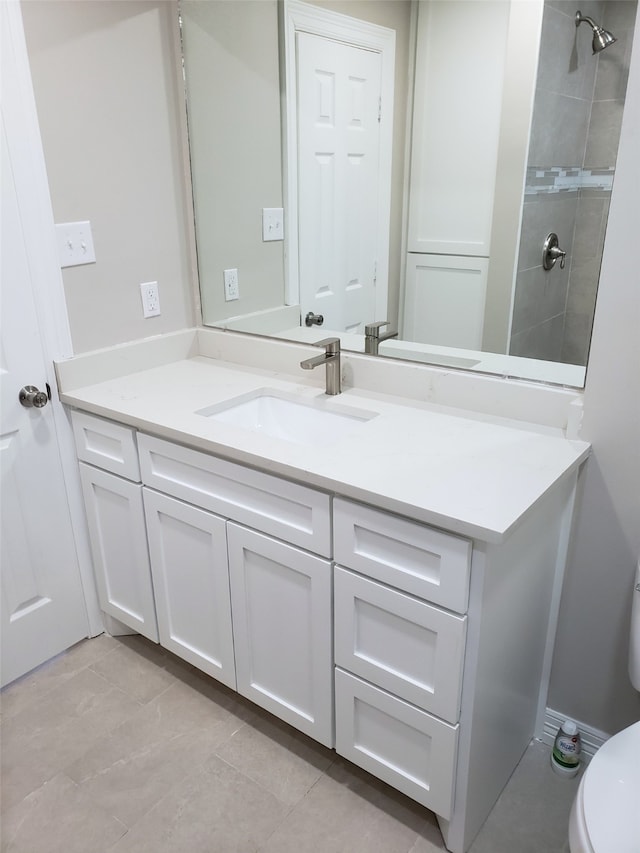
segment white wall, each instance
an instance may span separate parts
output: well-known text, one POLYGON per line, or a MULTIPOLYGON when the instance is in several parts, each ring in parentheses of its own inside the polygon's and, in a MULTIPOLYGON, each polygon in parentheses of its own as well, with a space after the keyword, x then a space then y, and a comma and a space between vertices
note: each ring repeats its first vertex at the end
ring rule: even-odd
POLYGON ((281 306, 284 300, 284 245, 282 241, 262 242, 262 207, 282 207, 282 167, 277 0, 247 0, 231 3, 226 0, 186 0, 181 6, 189 114, 189 141, 196 219, 199 275, 204 323, 212 324, 229 317, 281 306), (240 299, 227 303, 224 298, 223 269, 238 268, 240 299))
POLYGON ((640 718, 640 695, 630 685, 627 674, 630 609, 635 566, 640 553, 640 265, 638 257, 640 178, 640 17, 636 22, 634 45, 618 159, 605 245, 584 400, 583 437, 593 443, 593 453, 584 475, 582 499, 563 594, 548 706, 611 734, 640 718))
POLYGON ((189 275, 187 215, 184 193, 180 127, 176 119, 181 102, 174 53, 176 4, 155 0, 68 2, 61 0, 30 0, 21 6, 51 193, 55 222, 91 220, 97 263, 63 270, 63 276, 74 349, 79 352, 178 329, 194 323, 189 275), (143 320, 138 283, 155 280, 159 282, 162 316, 143 320))

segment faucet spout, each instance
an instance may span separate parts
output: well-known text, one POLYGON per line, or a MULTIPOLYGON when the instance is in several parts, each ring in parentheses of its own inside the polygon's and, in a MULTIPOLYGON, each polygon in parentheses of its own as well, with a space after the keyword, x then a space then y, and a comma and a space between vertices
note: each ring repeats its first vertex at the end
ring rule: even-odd
POLYGON ((341 361, 340 338, 334 337, 317 342, 315 346, 324 346, 325 352, 320 355, 308 358, 300 362, 300 366, 304 369, 309 370, 321 365, 326 365, 326 395, 336 395, 341 393, 341 361))
POLYGON ((304 369, 309 370, 326 363, 330 360, 334 360, 336 356, 329 356, 325 353, 321 354, 321 355, 309 358, 304 360, 300 362, 300 366, 304 369))

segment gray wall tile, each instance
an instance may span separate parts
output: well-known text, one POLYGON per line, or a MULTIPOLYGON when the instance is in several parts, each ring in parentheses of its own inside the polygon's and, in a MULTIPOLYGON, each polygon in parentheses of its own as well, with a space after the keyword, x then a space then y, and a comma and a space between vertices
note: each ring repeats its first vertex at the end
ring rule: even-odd
POLYGON ((562 362, 571 364, 586 365, 587 361, 590 343, 592 326, 592 317, 567 312, 565 319, 565 324, 562 349, 562 362))
POLYGON ((587 142, 584 162, 585 168, 615 166, 624 106, 624 101, 595 101, 592 106, 591 117, 589 124, 587 142))
POLYGON ((586 100, 590 100, 593 92, 597 64, 592 60, 591 39, 584 37, 576 28, 574 18, 555 9, 549 7, 544 10, 537 87, 548 91, 586 100))
POLYGON ((529 329, 512 336, 510 350, 511 355, 554 361, 562 361, 564 313, 529 329))
POLYGON ((534 165, 551 165, 560 166, 579 165, 583 162, 586 136, 589 123, 590 106, 589 102, 538 89, 535 99, 529 157, 529 164, 534 165))

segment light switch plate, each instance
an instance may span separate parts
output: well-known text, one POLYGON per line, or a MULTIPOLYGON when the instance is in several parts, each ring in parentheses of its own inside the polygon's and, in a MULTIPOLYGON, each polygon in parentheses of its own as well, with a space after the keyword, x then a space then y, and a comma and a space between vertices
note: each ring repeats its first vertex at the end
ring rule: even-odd
POLYGON ((94 263, 96 259, 91 230, 91 225, 89 221, 82 221, 69 223, 55 224, 60 264, 61 268, 94 263))
POLYGON ((280 241, 284 239, 284 215, 283 208, 263 208, 263 241, 280 241))

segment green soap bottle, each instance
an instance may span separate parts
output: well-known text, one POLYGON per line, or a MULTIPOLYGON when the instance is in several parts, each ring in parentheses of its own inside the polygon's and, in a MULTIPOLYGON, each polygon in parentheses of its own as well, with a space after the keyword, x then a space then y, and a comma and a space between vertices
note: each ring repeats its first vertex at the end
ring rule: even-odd
POLYGON ((561 725, 556 736, 551 754, 551 766, 555 773, 566 777, 574 777, 578 772, 580 763, 581 743, 581 737, 575 722, 566 719, 561 725))

